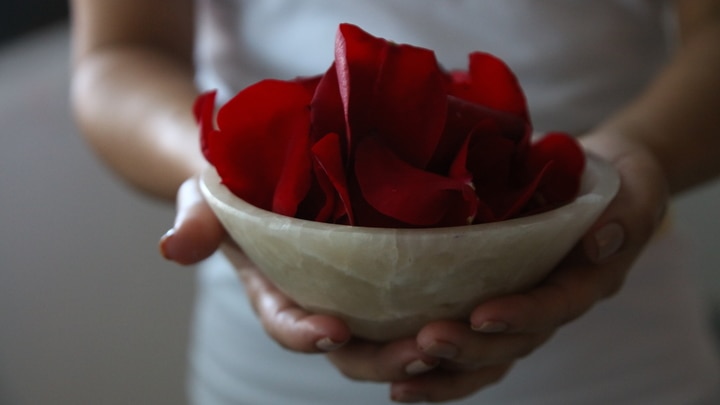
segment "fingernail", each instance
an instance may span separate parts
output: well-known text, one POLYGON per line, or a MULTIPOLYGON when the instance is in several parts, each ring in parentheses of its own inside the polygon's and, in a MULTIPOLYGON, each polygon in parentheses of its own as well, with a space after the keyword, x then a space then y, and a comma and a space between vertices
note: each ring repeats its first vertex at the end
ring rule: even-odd
POLYGON ((319 339, 316 343, 316 347, 320 350, 327 352, 333 351, 343 346, 347 342, 336 342, 328 337, 323 337, 325 338, 319 339))
POLYGON ((437 364, 430 364, 421 359, 417 359, 409 363, 405 368, 405 372, 409 375, 416 375, 424 373, 431 370, 437 366, 437 364))
POLYGON ((611 223, 602 227, 594 234, 593 238, 595 246, 594 260, 598 262, 606 259, 615 254, 620 248, 624 242, 624 238, 625 236, 623 227, 616 223, 611 223))
POLYGON ((172 246, 172 240, 174 236, 175 231, 174 227, 165 233, 161 238, 158 245, 159 250, 162 256, 167 260, 174 261, 176 256, 172 246))
POLYGON ((475 331, 485 333, 501 333, 506 331, 509 329, 509 325, 507 323, 500 321, 485 321, 477 325, 472 324, 471 328, 475 331))
POLYGON ((435 357, 446 359, 452 359, 456 357, 459 353, 459 348, 451 343, 435 341, 425 348, 420 349, 426 354, 435 357))

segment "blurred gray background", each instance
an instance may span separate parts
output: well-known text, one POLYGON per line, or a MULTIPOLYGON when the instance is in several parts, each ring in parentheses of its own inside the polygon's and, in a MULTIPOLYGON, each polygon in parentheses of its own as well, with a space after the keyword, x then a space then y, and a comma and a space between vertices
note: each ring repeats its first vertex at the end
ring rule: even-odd
POLYGON ((157 252, 157 239, 172 225, 173 206, 132 193, 96 160, 74 128, 68 104, 69 68, 68 29, 63 20, 68 8, 64 1, 40 0, 3 0, 0 6, 0 405, 183 405, 186 349, 193 296, 194 270, 166 263, 157 252))
MULTIPOLYGON (((84 404, 123 405, 131 404, 176 405, 184 403, 185 350, 193 297, 193 270, 164 262, 156 251, 157 240, 172 222, 172 206, 135 194, 125 187, 94 158, 75 130, 68 107, 68 30, 65 23, 45 25, 67 12, 62 3, 55 12, 31 22, 31 30, 20 28, 0 33, 0 93, 0 405, 73 405, 84 404)), ((720 245, 717 234, 720 229, 720 182, 681 197, 673 209, 676 225, 686 230, 699 247, 697 272, 700 286, 713 312, 720 308, 720 245)))

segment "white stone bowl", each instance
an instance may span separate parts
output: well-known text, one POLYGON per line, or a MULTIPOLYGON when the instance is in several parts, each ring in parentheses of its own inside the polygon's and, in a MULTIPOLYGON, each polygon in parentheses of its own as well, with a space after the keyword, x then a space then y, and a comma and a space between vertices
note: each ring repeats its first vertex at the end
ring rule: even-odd
POLYGON ((257 208, 238 198, 222 185, 214 169, 210 167, 202 176, 201 189, 213 210, 232 238, 271 281, 296 302, 310 311, 335 315, 346 321, 356 336, 379 341, 411 336, 429 321, 441 319, 465 319, 476 305, 489 298, 526 289, 541 281, 573 247, 608 204, 619 188, 619 179, 613 167, 589 155, 580 194, 573 202, 553 210, 536 215, 494 223, 433 229, 391 229, 358 227, 320 223, 283 216, 257 208))

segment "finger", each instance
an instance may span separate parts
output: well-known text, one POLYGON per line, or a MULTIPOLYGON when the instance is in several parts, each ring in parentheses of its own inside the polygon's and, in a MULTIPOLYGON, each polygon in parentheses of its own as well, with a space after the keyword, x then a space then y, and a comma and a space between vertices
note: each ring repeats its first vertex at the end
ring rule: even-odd
POLYGON ((185 181, 179 189, 177 199, 177 212, 173 228, 162 237, 159 244, 159 248, 163 256, 168 259, 185 265, 196 263, 208 257, 216 251, 225 236, 225 232, 222 226, 202 196, 195 177, 185 181))
POLYGON ((241 251, 233 245, 223 245, 223 251, 236 269, 243 283, 252 306, 257 314, 266 332, 269 336, 286 349, 299 352, 309 353, 326 352, 338 349, 349 341, 351 337, 351 332, 345 323, 339 319, 328 315, 321 315, 312 313, 303 309, 283 293, 259 271, 241 251))
POLYGON ((615 291, 621 283, 630 264, 628 258, 609 265, 568 266, 559 268, 547 279, 538 286, 525 293, 509 295, 490 300, 480 305, 471 313, 470 320, 472 329, 482 333, 492 334, 503 333, 547 333, 577 318, 589 310, 598 301, 608 296, 610 291, 615 291))
POLYGON ((584 252, 591 263, 602 263, 612 258, 616 253, 633 255, 644 245, 659 226, 666 211, 668 202, 668 186, 661 168, 650 152, 643 146, 628 139, 609 136, 594 136, 583 140, 587 147, 609 161, 617 169, 621 182, 621 186, 614 200, 587 233, 582 242, 584 252))
POLYGON ((391 385, 391 395, 392 400, 405 403, 428 402, 441 402, 461 399, 470 395, 501 380, 511 368, 512 364, 505 364, 485 368, 470 372, 457 372, 438 370, 431 373, 415 377, 406 381, 396 382, 391 385))
POLYGON ((415 339, 404 339, 383 344, 364 341, 354 341, 341 349, 329 354, 328 358, 342 374, 351 379, 362 381, 387 382, 403 380, 415 375, 423 374, 435 368, 441 360, 425 355, 419 351, 415 339))
POLYGON ((584 238, 576 250, 540 285, 526 293, 507 296, 491 300, 476 308, 470 317, 473 328, 485 332, 507 331, 512 332, 536 332, 549 331, 578 317, 590 309, 597 301, 612 296, 620 289, 631 266, 659 225, 667 198, 667 192, 656 162, 640 150, 624 151, 615 155, 612 161, 621 176, 621 187, 616 198, 584 238))
POLYGON ((474 370, 492 365, 506 364, 527 356, 550 337, 552 333, 532 333, 484 334, 472 330, 468 324, 454 321, 438 321, 427 325, 417 334, 417 344, 422 352, 431 356, 446 360, 443 364, 444 368, 450 366, 457 370, 474 370))

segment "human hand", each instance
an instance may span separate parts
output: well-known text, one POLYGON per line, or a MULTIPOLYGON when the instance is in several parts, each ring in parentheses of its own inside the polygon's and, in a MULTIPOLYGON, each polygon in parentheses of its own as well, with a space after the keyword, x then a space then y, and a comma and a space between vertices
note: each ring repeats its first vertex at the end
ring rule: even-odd
POLYGON ((194 264, 208 257, 220 248, 234 266, 242 281, 252 305, 267 333, 282 346, 290 350, 307 353, 326 352, 337 349, 350 339, 350 331, 343 321, 331 316, 314 314, 304 310, 281 292, 259 272, 257 268, 227 236, 222 226, 204 199, 199 189, 197 178, 191 178, 184 182, 177 193, 177 212, 173 228, 164 235, 160 242, 160 250, 164 257, 184 265, 194 264))
MULTIPOLYGON (((598 301, 613 294, 619 289, 630 266, 652 234, 662 215, 667 199, 663 176, 652 156, 640 145, 619 137, 597 135, 583 140, 587 149, 613 163, 620 173, 622 184, 617 197, 576 248, 546 281, 529 292, 501 297, 487 302, 475 309, 468 322, 438 321, 425 326, 415 338, 379 344, 357 340, 338 348, 351 337, 348 328, 336 318, 314 315, 302 310, 266 280, 237 248, 228 246, 225 251, 238 269, 263 324, 270 335, 282 345, 293 350, 308 352, 336 349, 328 356, 340 372, 353 379, 391 383, 391 397, 400 402, 452 400, 469 395, 502 378, 516 360, 530 353, 548 339, 559 327, 583 314, 598 301)), ((212 253, 225 238, 222 228, 200 196, 195 182, 188 182, 180 189, 175 230, 162 240, 166 252, 179 262, 192 263, 212 253)))
POLYGON ((548 278, 528 292, 500 297, 486 302, 475 309, 467 322, 439 321, 428 324, 419 332, 416 338, 382 344, 354 342, 329 355, 332 362, 348 377, 360 380, 391 382, 391 397, 399 402, 440 401, 453 400, 469 395, 502 378, 515 361, 529 354, 549 339, 557 329, 588 311, 595 303, 616 293, 621 287, 629 269, 658 226, 664 213, 668 197, 664 176, 653 156, 643 145, 622 137, 609 134, 590 135, 582 141, 587 150, 611 162, 621 175, 621 187, 615 199, 577 246, 548 278))

